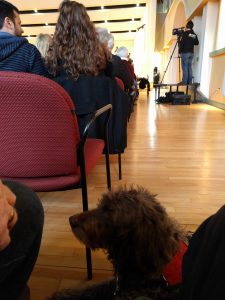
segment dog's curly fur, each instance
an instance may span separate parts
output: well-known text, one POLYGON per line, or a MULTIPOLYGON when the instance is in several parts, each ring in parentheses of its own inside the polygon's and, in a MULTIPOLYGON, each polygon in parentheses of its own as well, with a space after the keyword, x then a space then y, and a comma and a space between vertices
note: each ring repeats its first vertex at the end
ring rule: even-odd
POLYGON ((119 282, 120 294, 116 298, 112 295, 115 289, 115 281, 110 282, 91 288, 81 291, 64 291, 60 293, 56 293, 51 299, 57 300, 68 299, 105 299, 135 299, 139 296, 151 297, 149 299, 174 299, 174 294, 165 287, 161 276, 163 268, 179 250, 179 242, 182 237, 182 231, 175 221, 170 218, 164 209, 156 199, 155 195, 151 195, 147 190, 141 187, 134 188, 133 186, 129 188, 122 187, 115 191, 104 194, 96 209, 81 213, 70 217, 70 223, 75 236, 84 244, 92 249, 105 249, 108 255, 108 259, 112 262, 115 274, 119 282))

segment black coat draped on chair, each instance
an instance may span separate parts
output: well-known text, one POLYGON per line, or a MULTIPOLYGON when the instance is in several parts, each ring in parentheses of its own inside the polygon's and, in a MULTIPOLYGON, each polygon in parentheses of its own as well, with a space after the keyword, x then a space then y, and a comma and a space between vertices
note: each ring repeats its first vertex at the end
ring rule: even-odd
MULTIPOLYGON (((82 133, 92 113, 97 109, 107 104, 112 104, 113 108, 111 118, 109 125, 109 153, 123 153, 127 145, 127 126, 128 106, 129 100, 127 95, 119 87, 115 79, 112 79, 104 75, 93 76, 87 75, 80 75, 76 81, 71 78, 62 70, 61 73, 53 79, 62 86, 69 94, 74 102, 80 130, 81 134, 82 133)), ((98 126, 102 124, 96 124, 97 130, 92 134, 99 139, 103 134, 102 130, 103 126, 98 126)), ((103 118, 100 118, 99 123, 104 122, 103 118)))

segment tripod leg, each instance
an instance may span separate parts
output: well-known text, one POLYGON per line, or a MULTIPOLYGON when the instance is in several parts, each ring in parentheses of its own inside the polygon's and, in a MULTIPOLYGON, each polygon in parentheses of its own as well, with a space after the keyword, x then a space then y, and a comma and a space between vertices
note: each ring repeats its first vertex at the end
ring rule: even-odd
POLYGON ((164 78, 168 68, 171 60, 175 51, 176 47, 178 44, 178 40, 177 40, 171 55, 169 61, 165 70, 161 81, 160 84, 162 84, 164 78))

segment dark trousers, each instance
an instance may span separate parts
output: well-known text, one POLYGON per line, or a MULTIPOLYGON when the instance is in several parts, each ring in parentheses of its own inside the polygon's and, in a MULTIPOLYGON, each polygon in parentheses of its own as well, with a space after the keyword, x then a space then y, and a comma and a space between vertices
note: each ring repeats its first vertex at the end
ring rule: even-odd
POLYGON ((23 185, 14 182, 4 181, 5 184, 13 191, 17 198, 15 206, 18 214, 18 221, 11 231, 11 244, 0 252, 0 299, 5 300, 17 300, 25 287, 35 264, 39 251, 42 235, 44 216, 42 204, 36 194, 29 188, 23 185))

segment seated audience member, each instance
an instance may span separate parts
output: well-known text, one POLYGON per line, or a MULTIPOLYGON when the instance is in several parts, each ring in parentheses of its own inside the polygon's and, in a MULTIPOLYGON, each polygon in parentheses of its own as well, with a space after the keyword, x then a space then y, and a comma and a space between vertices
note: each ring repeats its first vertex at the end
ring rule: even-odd
POLYGON ((130 100, 130 115, 134 110, 134 104, 137 99, 138 95, 137 83, 136 78, 134 71, 133 61, 129 58, 129 53, 127 48, 123 46, 119 48, 118 47, 117 54, 126 65, 133 83, 131 88, 129 90, 130 100))
POLYGON ((39 199, 31 189, 21 184, 14 182, 4 181, 4 183, 0 182, 0 299, 7 300, 29 299, 29 289, 26 285, 35 264, 39 250, 41 241, 44 218, 43 208, 39 199))
POLYGON ((135 80, 135 76, 136 77, 134 72, 134 68, 132 64, 130 63, 129 58, 129 53, 127 48, 123 46, 121 46, 117 51, 117 55, 124 61, 125 61, 129 69, 130 74, 133 80, 135 80))
POLYGON ((202 223, 192 237, 187 251, 183 258, 182 273, 182 284, 181 293, 179 300, 225 300, 225 220, 225 206, 222 206, 217 212, 202 223))
POLYGON ((0 1, 0 71, 11 71, 26 72, 46 76, 48 75, 43 63, 42 59, 40 54, 36 47, 28 42, 26 38, 21 37, 23 31, 21 27, 21 22, 19 14, 19 10, 13 5, 6 1, 0 1))
POLYGON ((149 78, 145 78, 143 77, 138 79, 139 81, 139 88, 141 89, 145 89, 147 86, 147 93, 151 92, 150 91, 150 83, 148 79, 149 78))
MULTIPOLYGON (((132 59, 128 56, 128 62, 130 65, 129 67, 131 68, 134 80, 133 83, 134 81, 133 93, 133 97, 136 99, 138 95, 137 79, 136 75, 134 71, 134 64, 132 59)), ((131 53, 127 54, 130 55, 130 54, 131 53)))
POLYGON ((36 46, 39 51, 40 52, 43 59, 44 59, 49 48, 50 44, 52 40, 52 38, 50 34, 44 34, 42 33, 38 35, 36 39, 36 46))
POLYGON ((160 77, 160 73, 158 69, 159 68, 155 66, 153 70, 153 84, 156 85, 154 84, 159 84, 160 77))
MULTIPOLYGON (((113 75, 116 77, 120 78, 123 82, 126 90, 128 90, 132 87, 133 83, 133 79, 130 73, 129 67, 127 65, 124 61, 122 61, 120 57, 114 54, 112 54, 113 70, 113 75)), ((97 34, 98 32, 99 40, 103 43, 103 45, 104 43, 111 53, 114 46, 114 38, 112 34, 107 32, 109 31, 105 28, 96 28, 97 34)))
MULTIPOLYGON (((61 3, 59 10, 59 16, 52 42, 45 59, 47 67, 54 80, 62 86, 68 93, 71 97, 75 105, 75 109, 78 120, 80 132, 82 134, 91 114, 99 108, 110 103, 113 105, 113 125, 111 129, 115 135, 111 134, 110 145, 114 144, 111 149, 117 151, 120 146, 123 150, 126 146, 126 136, 127 120, 128 100, 126 95, 119 87, 116 81, 105 74, 108 60, 106 47, 99 41, 94 25, 91 21, 84 6, 76 1, 66 1, 61 3)), ((102 133, 95 136, 102 137, 102 133)))

